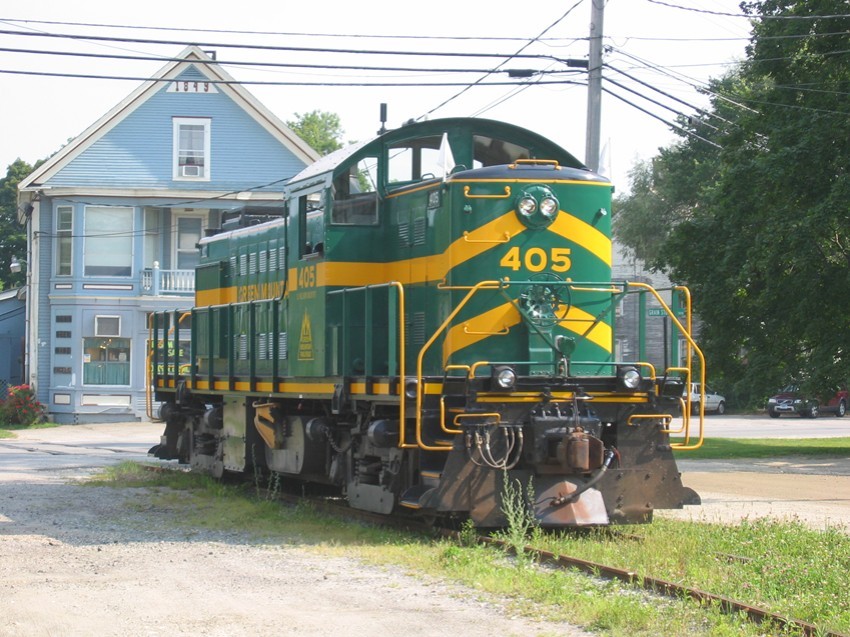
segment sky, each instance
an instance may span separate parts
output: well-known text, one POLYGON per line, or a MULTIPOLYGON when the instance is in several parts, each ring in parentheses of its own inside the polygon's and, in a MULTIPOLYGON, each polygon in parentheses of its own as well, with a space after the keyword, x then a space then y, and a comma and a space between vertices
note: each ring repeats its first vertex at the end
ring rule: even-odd
MULTIPOLYGON (((163 0, 138 2, 43 0, 0 8, 0 165, 6 167, 18 157, 30 163, 52 154, 130 94, 142 80, 72 78, 47 75, 52 73, 149 78, 190 42, 215 53, 226 70, 284 122, 316 109, 339 114, 346 142, 371 139, 379 128, 380 103, 387 103, 390 129, 412 118, 477 116, 506 121, 546 135, 583 161, 585 157, 587 105, 586 72, 567 66, 566 59, 587 59, 592 0, 539 0, 523 3, 434 0, 424 3, 372 0, 358 3, 326 0, 302 3, 243 0, 236 2, 181 3, 163 0), (343 86, 251 85, 251 81, 297 83, 384 83, 398 86, 343 86), (511 81, 506 70, 535 72, 522 86, 483 84, 511 81), (319 65, 338 68, 251 67, 246 62, 319 65), (339 69, 340 66, 394 67, 392 71, 339 69), (271 47, 297 47, 337 51, 275 50, 271 47), (148 57, 154 60, 109 59, 104 56, 148 57), (43 52, 84 53, 92 57, 56 55, 43 52), (163 40, 159 43, 118 40, 163 40), (368 55, 357 51, 389 52, 368 55), (46 34, 76 37, 41 37, 46 34), (91 40, 92 36, 117 40, 91 40), (426 52, 440 55, 408 55, 426 52)), ((606 50, 603 86, 621 97, 603 93, 601 122, 602 168, 620 192, 628 190, 628 173, 637 160, 647 160, 678 138, 666 123, 709 102, 698 89, 742 59, 749 35, 749 22, 739 16, 738 0, 606 0, 602 31, 606 50)))

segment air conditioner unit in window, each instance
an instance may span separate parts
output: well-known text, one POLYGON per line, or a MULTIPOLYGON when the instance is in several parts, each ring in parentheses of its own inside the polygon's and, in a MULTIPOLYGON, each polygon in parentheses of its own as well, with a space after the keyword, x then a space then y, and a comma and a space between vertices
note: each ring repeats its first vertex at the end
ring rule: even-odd
POLYGON ((180 175, 183 177, 198 177, 202 176, 202 166, 194 165, 181 165, 180 168, 180 175))
POLYGON ((120 336, 120 316, 95 316, 95 336, 102 337, 116 337, 120 336))

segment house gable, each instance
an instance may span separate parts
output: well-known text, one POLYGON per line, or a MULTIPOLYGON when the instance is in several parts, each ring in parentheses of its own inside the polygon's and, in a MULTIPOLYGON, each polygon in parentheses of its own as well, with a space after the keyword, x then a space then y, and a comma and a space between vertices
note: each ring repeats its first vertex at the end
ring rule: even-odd
POLYGON ((253 189, 266 184, 285 180, 316 159, 315 152, 237 83, 214 84, 215 80, 234 82, 220 67, 212 63, 210 58, 196 47, 189 47, 179 56, 183 61, 171 63, 25 179, 19 187, 23 191, 45 186, 87 188, 228 191, 253 189), (174 179, 173 122, 174 117, 202 118, 210 123, 211 167, 208 179, 197 181, 174 179))

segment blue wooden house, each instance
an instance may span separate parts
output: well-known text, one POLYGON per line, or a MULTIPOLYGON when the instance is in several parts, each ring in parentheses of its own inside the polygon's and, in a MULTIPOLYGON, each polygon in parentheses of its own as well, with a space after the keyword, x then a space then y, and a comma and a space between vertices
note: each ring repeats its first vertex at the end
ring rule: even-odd
POLYGON ((282 185, 317 157, 315 152, 200 49, 191 46, 19 184, 19 206, 28 229, 28 318, 26 377, 56 422, 89 422, 146 418, 146 345, 149 338, 148 315, 155 310, 191 308, 194 297, 194 267, 198 261, 197 241, 237 210, 281 215, 282 185))

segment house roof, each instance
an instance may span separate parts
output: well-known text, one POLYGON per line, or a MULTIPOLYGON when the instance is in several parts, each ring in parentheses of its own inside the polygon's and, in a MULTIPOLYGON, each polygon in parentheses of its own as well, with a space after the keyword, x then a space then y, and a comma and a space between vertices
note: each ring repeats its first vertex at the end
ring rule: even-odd
POLYGON ((174 79, 182 74, 191 65, 212 81, 228 82, 216 85, 218 89, 228 96, 293 154, 307 164, 317 161, 319 155, 276 116, 258 101, 251 93, 235 80, 207 54, 196 46, 188 46, 175 59, 164 66, 149 80, 141 85, 127 97, 21 181, 18 188, 22 191, 36 189, 108 132, 159 91, 163 83, 174 79))

